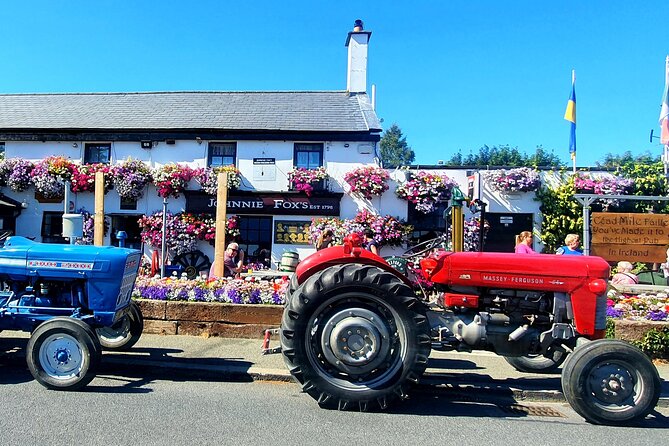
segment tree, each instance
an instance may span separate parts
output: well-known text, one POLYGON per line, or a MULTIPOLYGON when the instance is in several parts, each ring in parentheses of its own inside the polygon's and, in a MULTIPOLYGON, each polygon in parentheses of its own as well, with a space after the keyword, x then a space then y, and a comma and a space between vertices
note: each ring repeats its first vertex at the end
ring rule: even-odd
POLYGON ((520 167, 540 167, 544 166, 557 167, 561 167, 564 165, 556 155, 551 151, 550 153, 541 146, 537 146, 534 154, 528 155, 519 151, 518 147, 511 147, 507 145, 501 146, 493 146, 483 145, 477 154, 471 153, 465 157, 459 152, 446 161, 444 165, 455 166, 460 166, 464 165, 473 166, 497 166, 520 167))
POLYGON ((606 154, 602 161, 597 161, 596 164, 598 168, 609 169, 613 169, 636 164, 653 164, 660 161, 660 155, 654 156, 647 151, 644 153, 635 157, 632 155, 631 151, 626 151, 621 155, 615 155, 611 153, 606 154))
POLYGON ((383 166, 387 168, 403 166, 411 164, 415 158, 415 153, 407 143, 406 138, 397 124, 394 124, 384 132, 380 141, 380 149, 383 166))

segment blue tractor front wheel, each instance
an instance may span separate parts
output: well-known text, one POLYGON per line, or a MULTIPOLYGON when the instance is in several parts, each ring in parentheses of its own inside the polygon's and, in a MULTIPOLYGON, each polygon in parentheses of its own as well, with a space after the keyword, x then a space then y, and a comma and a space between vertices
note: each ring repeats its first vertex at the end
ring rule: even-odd
POLYGON ((38 382, 49 389, 60 390, 76 390, 86 385, 94 378, 101 359, 101 353, 102 349, 95 333, 86 323, 76 319, 65 317, 58 317, 40 324, 32 335, 27 346, 27 362, 30 372, 38 382))

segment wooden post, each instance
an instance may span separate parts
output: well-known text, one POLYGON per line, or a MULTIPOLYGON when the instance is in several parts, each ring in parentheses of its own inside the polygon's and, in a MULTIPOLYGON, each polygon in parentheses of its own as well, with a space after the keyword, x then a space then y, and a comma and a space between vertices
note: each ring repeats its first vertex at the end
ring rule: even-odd
POLYGON ((219 172, 217 178, 217 193, 216 216, 215 254, 214 257, 214 273, 216 277, 224 277, 224 255, 226 246, 226 242, 225 238, 226 234, 226 230, 227 184, 227 172, 219 172))
POLYGON ((95 205, 94 228, 94 246, 103 246, 104 238, 104 172, 95 172, 95 205))

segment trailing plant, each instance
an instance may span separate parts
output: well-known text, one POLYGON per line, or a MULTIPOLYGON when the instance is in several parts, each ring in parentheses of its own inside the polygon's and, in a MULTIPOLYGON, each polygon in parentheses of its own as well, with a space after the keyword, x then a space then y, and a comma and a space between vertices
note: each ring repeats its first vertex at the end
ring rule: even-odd
POLYGON ((315 169, 296 168, 289 172, 288 173, 288 180, 291 187, 298 191, 304 192, 307 196, 311 195, 314 189, 314 185, 320 181, 328 179, 328 175, 324 167, 321 166, 315 169))
POLYGON ((583 224, 582 209, 580 205, 573 197, 575 191, 574 186, 574 176, 569 176, 565 182, 560 185, 555 189, 545 186, 537 191, 535 199, 541 202, 540 210, 543 216, 543 221, 541 227, 541 236, 545 252, 553 253, 562 245, 567 234, 573 233, 580 234, 583 230, 583 224))
POLYGON ((0 161, 0 186, 7 186, 13 191, 18 192, 22 192, 28 189, 32 184, 32 178, 31 173, 35 166, 32 162, 21 158, 8 158, 0 161))
POLYGON ((188 183, 193 178, 194 170, 185 164, 172 163, 168 163, 154 170, 153 175, 153 180, 159 196, 163 198, 173 197, 178 198, 185 189, 188 183))
POLYGON ((145 188, 152 180, 152 171, 150 167, 142 161, 129 158, 121 163, 113 166, 110 172, 111 179, 114 187, 121 198, 127 200, 137 200, 143 196, 145 188))
POLYGON ((241 184, 241 175, 239 170, 233 165, 226 166, 223 166, 202 168, 194 170, 194 178, 199 183, 201 188, 208 194, 213 195, 217 195, 218 185, 218 173, 227 172, 227 183, 228 189, 237 189, 241 184))
POLYGON ((95 163, 93 164, 85 164, 81 165, 77 164, 73 164, 72 169, 71 182, 70 187, 71 191, 76 193, 83 192, 94 192, 95 188, 95 176, 97 172, 102 172, 104 175, 104 189, 105 193, 113 188, 112 176, 110 174, 111 167, 109 165, 101 163, 95 163))
POLYGON ((59 198, 64 196, 64 181, 70 181, 74 167, 71 161, 61 156, 51 156, 37 163, 30 173, 31 177, 31 181, 36 191, 46 198, 59 198))
POLYGON ((390 245, 395 246, 400 245, 405 242, 408 236, 413 230, 412 226, 397 218, 389 215, 381 216, 363 210, 352 219, 326 218, 319 218, 313 219, 309 229, 311 242, 315 244, 322 231, 329 229, 334 233, 334 244, 343 244, 344 237, 352 233, 357 233, 362 235, 367 228, 372 229, 375 233, 374 238, 380 246, 390 245))
POLYGON ((524 192, 535 191, 539 188, 541 183, 539 173, 537 170, 525 167, 506 170, 504 169, 498 169, 483 171, 482 176, 491 189, 500 192, 524 192))
POLYGON ((344 180, 350 187, 351 193, 365 198, 370 199, 375 196, 379 196, 389 189, 388 183, 389 175, 386 170, 376 166, 367 166, 363 167, 359 167, 348 172, 344 176, 344 180))
POLYGON ((433 212, 435 208, 435 204, 440 201, 445 201, 450 199, 453 187, 457 186, 456 182, 445 175, 432 174, 422 171, 415 174, 407 172, 407 180, 399 185, 396 190, 397 196, 414 204, 417 211, 427 214, 433 212))

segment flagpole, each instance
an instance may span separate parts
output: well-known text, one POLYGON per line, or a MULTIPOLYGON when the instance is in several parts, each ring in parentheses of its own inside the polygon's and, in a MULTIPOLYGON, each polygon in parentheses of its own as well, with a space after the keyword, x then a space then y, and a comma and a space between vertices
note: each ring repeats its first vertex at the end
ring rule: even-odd
MULTIPOLYGON (((573 174, 576 174, 576 152, 574 152, 572 157, 573 167, 573 174)), ((572 72, 572 88, 575 88, 575 69, 573 69, 572 72)))

